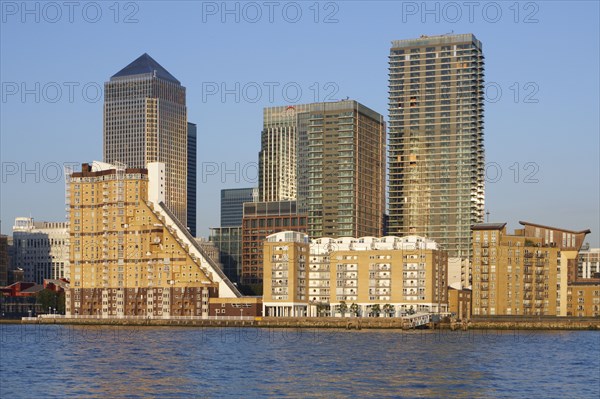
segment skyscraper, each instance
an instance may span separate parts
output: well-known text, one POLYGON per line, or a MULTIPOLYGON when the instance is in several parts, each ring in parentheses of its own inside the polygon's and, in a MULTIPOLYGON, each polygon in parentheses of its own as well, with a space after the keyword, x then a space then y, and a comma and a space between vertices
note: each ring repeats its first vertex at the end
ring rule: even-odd
POLYGON ((186 90, 177 79, 147 54, 144 54, 115 74, 105 84, 104 123, 104 161, 110 163, 123 163, 129 168, 145 168, 150 162, 163 162, 166 168, 165 183, 165 201, 167 206, 183 224, 187 226, 188 158, 188 146, 186 90))
POLYGON ((187 225, 192 236, 196 237, 196 179, 197 157, 197 128, 196 124, 188 122, 187 125, 187 225))
POLYGON ((385 205, 385 126, 383 116, 353 100, 266 108, 259 165, 260 185, 260 197, 265 201, 297 199, 299 212, 308 214, 309 235, 313 237, 330 236, 382 236, 385 205))
POLYGON ((243 211, 243 204, 247 202, 256 202, 258 188, 237 188, 235 189, 221 189, 220 216, 220 227, 239 227, 242 225, 243 211))
POLYGON ((426 36, 416 39, 393 41, 390 52, 389 71, 389 233, 397 235, 415 234, 428 237, 441 244, 451 257, 469 257, 472 251, 470 226, 483 221, 484 206, 483 86, 484 68, 481 42, 471 34, 426 36))
POLYGON ((274 201, 288 201, 296 199, 296 173, 297 165, 296 161, 297 147, 297 113, 308 110, 311 105, 295 105, 297 106, 269 107, 263 109, 263 129, 261 133, 261 149, 259 153, 259 201, 269 202, 274 201))
POLYGON ((386 130, 383 116, 376 112, 353 100, 313 104, 308 112, 298 114, 297 198, 301 211, 306 211, 308 215, 308 231, 310 237, 381 236, 383 232, 383 217, 385 210, 385 158, 386 130))

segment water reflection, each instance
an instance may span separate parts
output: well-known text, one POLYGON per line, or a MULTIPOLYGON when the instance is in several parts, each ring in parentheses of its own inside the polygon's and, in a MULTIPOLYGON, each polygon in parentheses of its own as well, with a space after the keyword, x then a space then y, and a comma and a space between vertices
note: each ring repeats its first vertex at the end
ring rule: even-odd
POLYGON ((431 332, 372 331, 210 328, 33 326, 1 325, 0 397, 64 396, 87 397, 281 397, 285 398, 400 397, 599 397, 600 334, 593 332, 431 332))

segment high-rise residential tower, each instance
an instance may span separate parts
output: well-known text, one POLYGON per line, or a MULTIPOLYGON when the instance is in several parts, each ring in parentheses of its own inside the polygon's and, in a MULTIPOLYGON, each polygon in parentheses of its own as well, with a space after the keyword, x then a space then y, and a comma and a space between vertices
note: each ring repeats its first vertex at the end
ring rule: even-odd
POLYGON ((471 34, 422 36, 418 39, 392 41, 389 63, 389 234, 402 235, 415 234, 428 237, 441 244, 451 257, 471 258, 471 226, 483 221, 484 209, 483 81, 484 75, 482 44, 471 34))
POLYGON ((382 236, 385 207, 385 146, 386 136, 383 116, 353 100, 266 108, 259 165, 260 185, 260 198, 265 201, 296 199, 300 213, 307 213, 310 237, 333 236, 382 236))
POLYGON ((161 162, 165 164, 165 201, 167 206, 183 224, 187 226, 188 158, 188 134, 186 100, 186 90, 176 78, 147 54, 144 54, 115 74, 105 84, 104 123, 104 161, 112 164, 121 163, 128 168, 145 168, 148 163, 161 162))
POLYGON ((189 122, 187 124, 187 226, 192 236, 196 236, 196 188, 197 151, 197 125, 189 122))
POLYGON ((263 129, 261 133, 261 149, 259 153, 259 201, 267 202, 295 200, 297 195, 297 180, 296 176, 297 170, 297 114, 308 110, 311 105, 303 105, 271 107, 263 109, 263 129))

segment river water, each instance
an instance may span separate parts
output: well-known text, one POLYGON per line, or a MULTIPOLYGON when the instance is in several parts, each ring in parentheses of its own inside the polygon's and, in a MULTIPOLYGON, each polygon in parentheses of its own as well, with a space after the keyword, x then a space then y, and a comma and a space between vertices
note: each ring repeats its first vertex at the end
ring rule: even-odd
POLYGON ((0 325, 0 398, 68 397, 169 397, 230 398, 253 397, 292 398, 409 397, 440 398, 451 397, 474 398, 600 398, 600 333, 591 331, 555 332, 529 331, 470 331, 466 332, 366 330, 360 331, 305 329, 135 327, 34 325, 0 325))

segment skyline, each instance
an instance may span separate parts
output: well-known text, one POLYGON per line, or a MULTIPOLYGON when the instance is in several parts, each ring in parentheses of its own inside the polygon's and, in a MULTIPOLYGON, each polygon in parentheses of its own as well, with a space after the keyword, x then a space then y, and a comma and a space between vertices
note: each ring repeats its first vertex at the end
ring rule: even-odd
MULTIPOLYGON (((598 35, 590 35, 588 23, 598 32, 598 4, 582 2, 562 8, 560 3, 539 3, 538 24, 515 23, 506 4, 505 17, 496 24, 485 21, 431 24, 421 23, 421 16, 405 13, 406 23, 398 25, 387 23, 407 4, 338 3, 337 24, 313 23, 307 3, 304 10, 305 19, 294 25, 285 21, 248 23, 222 22, 211 15, 201 15, 201 6, 183 2, 163 11, 159 2, 138 3, 137 24, 125 24, 106 19, 93 24, 82 21, 55 23, 21 23, 3 11, 0 59, 2 94, 0 117, 2 176, 0 212, 2 234, 10 234, 15 217, 32 215, 37 221, 64 221, 64 179, 56 180, 54 164, 91 162, 102 158, 102 96, 94 103, 75 88, 73 102, 68 101, 68 83, 75 82, 80 87, 101 87, 115 71, 147 52, 183 83, 187 90, 188 120, 198 125, 198 236, 208 236, 208 228, 219 226, 220 189, 257 186, 257 179, 249 179, 258 161, 263 108, 327 100, 326 96, 337 90, 329 99, 353 98, 387 117, 387 58, 392 40, 418 38, 421 34, 472 33, 482 42, 486 60, 485 142, 486 158, 486 211, 491 211, 489 221, 508 221, 510 229, 517 228, 517 220, 531 220, 548 225, 593 230, 587 241, 599 247, 598 82, 598 35), (152 30, 161 11, 167 17, 174 12, 180 18, 166 34, 152 30), (280 88, 286 84, 302 88, 303 96, 296 102, 286 101, 280 88), (224 83, 229 89, 239 82, 239 102, 229 93, 222 102, 219 93, 209 94, 224 83), (190 37, 189 51, 183 54, 165 38, 168 33, 170 38, 190 37), (17 87, 35 88, 38 81, 40 102, 35 103, 35 94, 9 94, 17 87), (133 45, 117 49, 107 44, 124 33, 133 45), (224 163, 230 171, 239 163, 238 183, 234 174, 212 175, 224 163), (319 63, 296 62, 298 53, 319 59, 319 63), (357 21, 373 26, 373 31, 354 31, 357 21), (205 30, 215 36, 211 41, 193 40, 205 30), (41 172, 20 176, 23 166, 32 171, 38 161, 41 172), (62 98, 51 103, 55 87, 62 87, 62 98), (264 89, 256 102, 251 102, 255 87, 264 89), (493 91, 500 87, 502 97, 495 102, 493 91), (267 97, 268 87, 274 87, 273 101, 267 97), (60 46, 67 37, 75 47, 60 46), (81 28, 77 37, 71 35, 77 25, 81 28), (25 45, 31 50, 28 54, 18 51, 25 45), (373 17, 384 20, 374 27, 373 17), (29 134, 32 140, 23 143, 23 136, 29 134), (19 169, 16 175, 10 173, 15 164, 19 169), (32 58, 49 60, 34 64, 32 58), (198 18, 196 27, 187 25, 198 18), (571 23, 556 24, 561 18, 571 23), (41 193, 47 202, 39 202, 41 193), (19 41, 9 39, 19 34, 19 41), (500 179, 493 172, 502 171, 500 179)), ((520 10, 529 16, 531 10, 520 10)))

